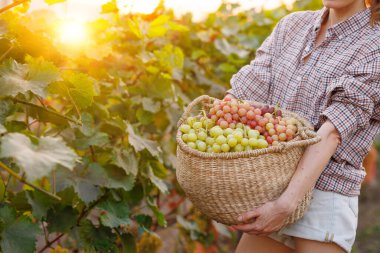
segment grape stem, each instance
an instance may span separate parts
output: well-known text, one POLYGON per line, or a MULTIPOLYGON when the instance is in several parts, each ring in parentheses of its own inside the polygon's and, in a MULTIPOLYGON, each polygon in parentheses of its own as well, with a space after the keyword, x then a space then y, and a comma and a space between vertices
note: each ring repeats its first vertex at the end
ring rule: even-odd
POLYGON ((62 199, 58 196, 46 191, 39 187, 34 185, 31 183, 27 181, 22 177, 16 173, 6 165, 0 161, 0 167, 1 167, 5 170, 11 175, 17 179, 19 181, 31 187, 36 190, 49 196, 59 201, 62 199))

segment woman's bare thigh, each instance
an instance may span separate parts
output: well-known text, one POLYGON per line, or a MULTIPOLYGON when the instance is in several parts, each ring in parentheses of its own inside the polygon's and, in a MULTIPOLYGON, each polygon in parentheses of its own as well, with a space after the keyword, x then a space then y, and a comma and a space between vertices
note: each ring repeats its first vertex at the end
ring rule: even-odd
POLYGON ((295 253, 322 253, 320 252, 327 253, 343 253, 347 252, 334 243, 328 243, 310 240, 305 239, 301 238, 295 238, 297 237, 294 238, 295 242, 295 246, 296 248, 295 253))
POLYGON ((294 251, 288 247, 268 237, 258 236, 251 235, 244 233, 241 238, 237 247, 235 253, 293 253, 294 251))

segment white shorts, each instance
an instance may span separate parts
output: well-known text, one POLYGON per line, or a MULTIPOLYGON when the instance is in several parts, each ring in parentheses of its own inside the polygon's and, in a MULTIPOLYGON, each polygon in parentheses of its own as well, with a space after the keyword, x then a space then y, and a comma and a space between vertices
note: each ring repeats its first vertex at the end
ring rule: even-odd
POLYGON ((304 216, 298 221, 283 228, 279 231, 272 234, 269 237, 278 241, 293 249, 295 248, 293 237, 301 238, 323 242, 331 242, 335 243, 347 252, 351 252, 351 250, 355 240, 358 217, 358 196, 351 197, 332 192, 327 192, 314 189, 313 191, 311 203, 304 216))

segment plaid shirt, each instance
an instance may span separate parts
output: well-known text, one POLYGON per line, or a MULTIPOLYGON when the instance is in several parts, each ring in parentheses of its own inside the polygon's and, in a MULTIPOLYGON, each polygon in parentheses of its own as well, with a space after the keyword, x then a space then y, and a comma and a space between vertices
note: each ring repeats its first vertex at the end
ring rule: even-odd
POLYGON ((317 11, 294 12, 279 21, 272 33, 256 51, 256 58, 234 75, 231 80, 232 89, 228 92, 239 98, 262 102, 274 105, 278 102, 281 108, 293 111, 309 120, 314 126, 317 131, 327 118, 333 123, 340 135, 341 143, 320 176, 315 187, 320 190, 337 192, 349 196, 359 195, 361 183, 366 175, 362 163, 372 144, 375 137, 380 131, 380 25, 371 27, 369 23, 371 10, 367 9, 357 13, 348 19, 329 28, 326 33, 326 39, 320 46, 315 47, 316 37, 322 22, 327 17, 329 10, 325 7, 317 11), (308 60, 304 62, 304 58, 309 55, 308 60))

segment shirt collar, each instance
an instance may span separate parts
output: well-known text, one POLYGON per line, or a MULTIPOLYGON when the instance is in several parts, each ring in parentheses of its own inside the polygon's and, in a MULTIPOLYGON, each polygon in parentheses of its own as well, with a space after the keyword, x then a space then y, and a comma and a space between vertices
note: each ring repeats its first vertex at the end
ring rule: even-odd
MULTIPOLYGON (((359 29, 365 26, 365 25, 369 25, 371 12, 369 7, 355 14, 346 20, 334 25, 327 30, 326 37, 330 37, 333 35, 337 35, 340 39, 359 29)), ((329 8, 323 7, 318 13, 316 20, 314 24, 314 31, 317 31, 320 27, 322 23, 329 14, 329 8)))

